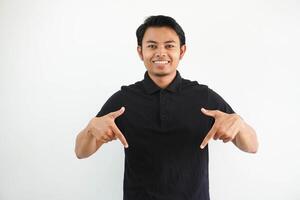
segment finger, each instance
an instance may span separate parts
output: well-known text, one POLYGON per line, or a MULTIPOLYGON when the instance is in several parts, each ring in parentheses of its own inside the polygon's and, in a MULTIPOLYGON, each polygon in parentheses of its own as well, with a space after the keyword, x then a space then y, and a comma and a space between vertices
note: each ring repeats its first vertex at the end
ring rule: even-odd
POLYGON ((227 128, 223 128, 223 131, 219 129, 220 136, 217 137, 216 135, 218 135, 217 133, 215 136, 216 138, 222 140, 223 140, 224 144, 225 143, 232 140, 235 136, 237 134, 238 130, 236 127, 232 127, 232 126, 228 128, 226 129, 227 128))
POLYGON ((105 135, 104 136, 103 134, 102 139, 107 140, 109 139, 109 137, 105 135))
POLYGON ((112 138, 113 140, 115 136, 114 135, 112 132, 112 131, 109 133, 107 133, 108 138, 112 140, 112 138))
POLYGON ((220 124, 217 132, 214 136, 214 140, 219 140, 217 139, 223 140, 223 138, 227 138, 228 137, 228 133, 227 135, 228 131, 223 127, 222 128, 220 124))
POLYGON ((114 137, 111 137, 109 136, 105 139, 109 140, 113 140, 114 137))
POLYGON ((125 107, 121 107, 120 109, 114 112, 111 112, 110 115, 111 116, 115 119, 124 113, 125 109, 125 107))
POLYGON ((226 143, 232 140, 229 136, 228 138, 223 139, 223 142, 226 143))
POLYGON ((222 140, 226 139, 227 137, 227 135, 223 134, 225 135, 220 136, 219 139, 222 140))
POLYGON ((208 116, 213 117, 215 118, 217 114, 217 110, 210 110, 203 108, 201 108, 202 113, 208 116))
POLYGON ((213 139, 216 140, 221 139, 222 135, 218 132, 214 135, 213 139))
POLYGON ((114 124, 112 127, 113 132, 114 132, 116 137, 119 139, 126 149, 127 147, 128 149, 128 144, 125 137, 124 136, 116 125, 114 124))
POLYGON ((108 141, 108 139, 103 137, 102 136, 100 140, 104 143, 107 143, 108 141))
POLYGON ((215 127, 216 126, 213 126, 208 133, 202 142, 200 146, 201 149, 203 149, 214 136, 215 135, 217 131, 215 127))

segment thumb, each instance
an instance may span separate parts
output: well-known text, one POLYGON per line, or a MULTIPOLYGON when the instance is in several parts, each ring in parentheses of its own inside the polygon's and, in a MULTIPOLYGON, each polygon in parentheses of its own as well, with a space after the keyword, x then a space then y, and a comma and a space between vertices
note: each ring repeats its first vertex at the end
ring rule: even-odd
POLYGON ((210 110, 203 108, 201 108, 202 113, 208 116, 212 117, 216 117, 217 113, 217 111, 215 110, 210 110))
POLYGON ((125 107, 121 107, 120 109, 114 112, 111 112, 110 115, 115 119, 124 113, 125 109, 125 107))

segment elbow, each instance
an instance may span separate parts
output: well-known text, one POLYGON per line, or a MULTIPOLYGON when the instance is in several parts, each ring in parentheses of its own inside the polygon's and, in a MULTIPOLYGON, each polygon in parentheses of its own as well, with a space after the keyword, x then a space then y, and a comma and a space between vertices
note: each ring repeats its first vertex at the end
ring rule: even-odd
POLYGON ((86 156, 85 156, 81 147, 81 146, 78 141, 78 136, 77 136, 75 145, 74 152, 77 158, 78 159, 82 159, 88 157, 86 156))
POLYGON ((256 154, 258 149, 256 148, 257 149, 252 149, 248 151, 248 153, 255 154, 256 154))
POLYGON ((256 148, 239 148, 240 150, 247 153, 256 154, 258 149, 256 148))
POLYGON ((84 156, 77 150, 79 149, 75 149, 75 154, 78 160, 79 159, 83 159, 87 157, 85 156, 84 156))
POLYGON ((80 154, 79 155, 75 149, 75 154, 77 158, 78 159, 82 159, 83 158, 80 154))
POLYGON ((76 154, 77 159, 83 159, 85 157, 78 155, 80 154, 76 154))
POLYGON ((248 148, 247 152, 249 153, 256 154, 258 151, 258 146, 259 146, 257 142, 256 143, 256 144, 249 148, 248 148))

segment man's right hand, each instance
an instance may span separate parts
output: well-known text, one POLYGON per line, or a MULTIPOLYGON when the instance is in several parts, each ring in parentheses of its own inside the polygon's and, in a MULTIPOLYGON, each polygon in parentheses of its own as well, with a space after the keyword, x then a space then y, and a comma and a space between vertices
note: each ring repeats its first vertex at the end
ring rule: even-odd
POLYGON ((102 143, 106 143, 116 139, 119 139, 126 149, 127 147, 128 149, 128 144, 124 136, 115 123, 115 119, 124 113, 125 109, 123 106, 122 108, 114 112, 108 113, 108 114, 101 117, 95 117, 91 120, 89 125, 90 127, 89 131, 96 139, 98 141, 102 143))

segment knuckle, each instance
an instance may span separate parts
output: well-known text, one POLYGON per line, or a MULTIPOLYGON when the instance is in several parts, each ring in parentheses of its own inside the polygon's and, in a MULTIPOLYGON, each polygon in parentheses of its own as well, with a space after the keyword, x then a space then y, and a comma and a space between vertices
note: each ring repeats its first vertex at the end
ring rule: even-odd
POLYGON ((104 134, 100 136, 101 139, 105 139, 106 137, 106 135, 104 134))
POLYGON ((219 130, 222 135, 226 135, 227 130, 225 129, 227 128, 221 127, 219 130))
POLYGON ((107 136, 112 137, 113 137, 113 135, 111 131, 108 131, 107 134, 107 136))

